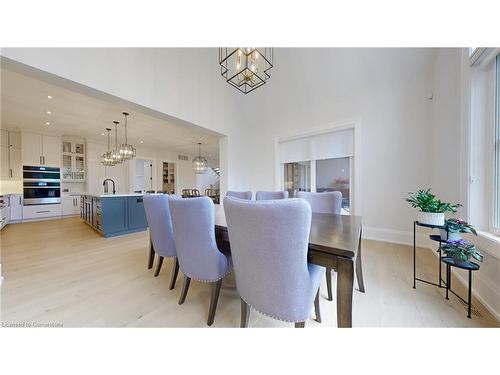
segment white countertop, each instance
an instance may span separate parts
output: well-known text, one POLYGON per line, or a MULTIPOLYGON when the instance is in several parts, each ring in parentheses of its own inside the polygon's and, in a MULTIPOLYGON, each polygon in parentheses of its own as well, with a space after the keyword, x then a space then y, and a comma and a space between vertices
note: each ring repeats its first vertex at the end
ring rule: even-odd
POLYGON ((103 198, 116 197, 126 197, 143 196, 144 194, 137 193, 121 194, 111 194, 113 193, 105 194, 95 194, 87 193, 83 193, 80 195, 85 195, 103 198))

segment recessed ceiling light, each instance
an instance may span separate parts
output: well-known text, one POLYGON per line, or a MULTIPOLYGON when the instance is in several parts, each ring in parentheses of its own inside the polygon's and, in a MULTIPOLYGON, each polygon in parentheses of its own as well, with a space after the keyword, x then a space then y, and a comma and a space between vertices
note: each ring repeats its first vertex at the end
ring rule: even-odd
POLYGON ((50 111, 46 111, 46 114, 50 115, 52 112, 50 111))
POLYGON ((53 97, 50 95, 47 96, 48 99, 52 99, 53 97))
POLYGON ((105 133, 101 133, 101 136, 105 136, 105 133))
POLYGON ((145 142, 142 140, 139 142, 142 144, 145 142))
POLYGON ((50 125, 50 122, 46 122, 45 125, 50 125))

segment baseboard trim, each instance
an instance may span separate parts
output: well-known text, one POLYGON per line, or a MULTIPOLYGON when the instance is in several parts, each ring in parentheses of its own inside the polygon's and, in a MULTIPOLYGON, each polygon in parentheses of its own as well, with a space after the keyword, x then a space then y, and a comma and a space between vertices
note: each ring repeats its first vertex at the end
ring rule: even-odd
MULTIPOLYGON (((409 246, 413 246, 413 232, 371 227, 363 227, 363 239, 373 240, 409 246)), ((495 290, 489 281, 480 274, 475 275, 472 291, 473 295, 496 319, 500 321, 500 310, 498 310, 488 302, 484 296, 479 293, 478 289, 487 290, 488 294, 492 294, 494 298, 500 299, 500 295, 495 290), (481 288, 476 288, 478 284, 481 288)), ((416 233, 417 246, 422 248, 428 248, 432 250, 436 248, 436 243, 430 240, 428 236, 430 231, 423 228, 416 233), (424 231, 427 233, 422 233, 424 231)), ((454 272, 454 274, 462 285, 466 287, 468 282, 458 272, 454 272)), ((433 251, 432 252, 436 257, 438 256, 437 252, 433 251)))

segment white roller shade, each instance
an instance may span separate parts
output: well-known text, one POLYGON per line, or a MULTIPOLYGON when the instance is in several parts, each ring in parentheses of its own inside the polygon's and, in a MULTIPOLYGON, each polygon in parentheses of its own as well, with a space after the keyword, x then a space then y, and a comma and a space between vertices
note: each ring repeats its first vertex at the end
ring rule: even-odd
POLYGON ((316 160, 345 157, 353 156, 354 148, 354 129, 348 129, 299 138, 291 140, 279 142, 279 151, 280 163, 296 162, 310 160, 316 160))

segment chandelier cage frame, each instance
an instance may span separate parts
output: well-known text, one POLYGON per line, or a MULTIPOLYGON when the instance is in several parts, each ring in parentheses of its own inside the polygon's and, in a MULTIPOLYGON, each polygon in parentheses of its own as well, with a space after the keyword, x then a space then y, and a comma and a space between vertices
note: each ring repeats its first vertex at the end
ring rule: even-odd
POLYGON ((198 143, 199 151, 199 152, 198 156, 194 157, 192 161, 192 167, 195 174, 205 174, 208 170, 208 162, 207 158, 201 156, 201 143, 198 143))
POLYGON ((221 68, 221 76, 231 85, 236 88, 241 92, 248 94, 264 84, 271 77, 268 71, 273 68, 273 48, 269 47, 260 48, 254 47, 219 47, 219 64, 221 68), (260 72, 255 66, 255 62, 260 57, 264 62, 264 69, 260 72), (238 59, 236 66, 235 72, 233 75, 230 66, 232 59, 238 59), (256 83, 252 83, 252 78, 255 78, 256 83), (251 57, 254 53, 254 58, 251 57))
POLYGON ((115 164, 112 158, 111 159, 110 140, 110 133, 112 129, 110 128, 106 128, 107 134, 107 152, 102 155, 101 158, 101 164, 103 164, 105 166, 114 166, 115 164))
POLYGON ((136 155, 136 148, 129 144, 128 143, 128 123, 127 118, 128 120, 129 113, 125 112, 121 113, 124 115, 125 119, 125 143, 121 144, 118 150, 119 153, 121 157, 122 161, 133 159, 136 155))

